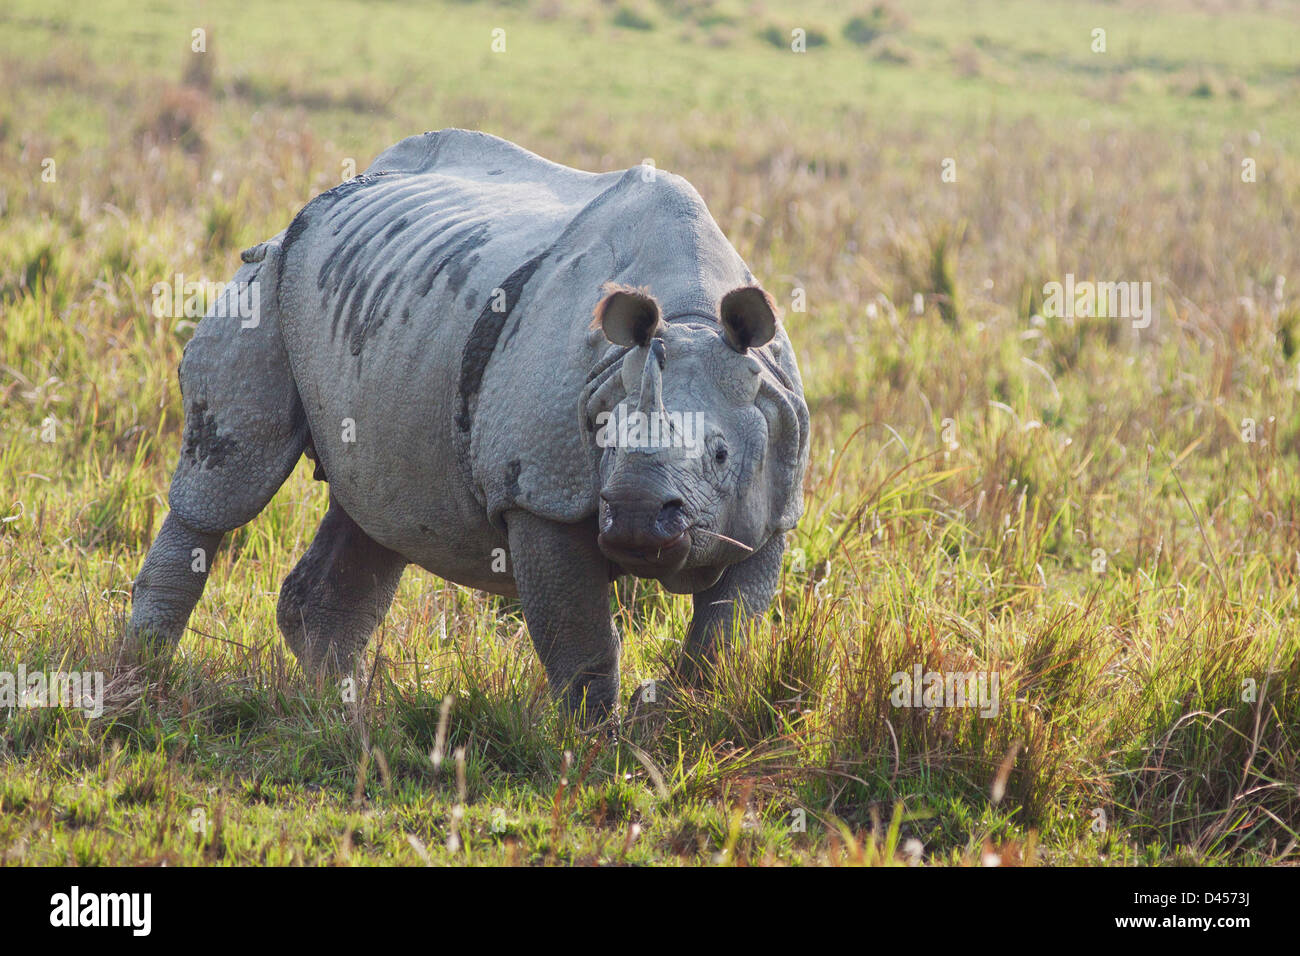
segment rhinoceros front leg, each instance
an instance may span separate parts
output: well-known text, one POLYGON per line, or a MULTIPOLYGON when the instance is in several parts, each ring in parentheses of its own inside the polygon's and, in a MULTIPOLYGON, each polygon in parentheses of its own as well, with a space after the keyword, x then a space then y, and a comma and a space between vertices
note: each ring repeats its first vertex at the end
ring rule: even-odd
POLYGON ((391 604, 407 560, 372 540, 331 497, 330 506, 308 550, 283 583, 277 609, 277 623, 287 643, 306 672, 332 676, 350 671, 391 604))
POLYGON ((677 670, 677 680, 684 684, 698 683, 716 660, 718 652, 729 645, 734 624, 750 617, 761 615, 769 606, 778 587, 785 544, 784 533, 774 535, 757 551, 744 560, 730 566, 713 586, 693 595, 693 615, 677 670))
POLYGON ((609 612, 609 564, 597 547, 595 519, 571 525, 549 521, 522 511, 511 511, 506 518, 514 578, 533 646, 544 666, 553 695, 589 725, 617 712, 619 677, 619 639, 609 612))

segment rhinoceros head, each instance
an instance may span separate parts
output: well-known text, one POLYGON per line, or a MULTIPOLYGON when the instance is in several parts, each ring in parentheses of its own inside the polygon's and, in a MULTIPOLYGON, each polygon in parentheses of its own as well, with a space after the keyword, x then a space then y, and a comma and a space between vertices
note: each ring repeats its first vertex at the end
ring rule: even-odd
POLYGON ((583 411, 600 452, 599 544, 605 556, 631 574, 659 579, 673 591, 695 591, 712 584, 728 565, 744 559, 775 534, 792 528, 802 510, 801 482, 807 458, 808 414, 800 389, 765 347, 777 334, 777 319, 770 296, 758 287, 746 286, 727 293, 718 305, 716 318, 696 315, 664 322, 657 302, 647 289, 612 288, 596 307, 596 323, 609 341, 622 348, 589 390, 583 411))

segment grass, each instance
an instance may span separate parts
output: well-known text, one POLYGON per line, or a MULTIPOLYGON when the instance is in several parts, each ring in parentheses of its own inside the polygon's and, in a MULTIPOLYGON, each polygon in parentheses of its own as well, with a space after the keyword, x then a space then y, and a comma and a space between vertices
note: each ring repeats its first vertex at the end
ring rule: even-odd
MULTIPOLYGON (((305 679, 275 630, 275 594, 324 513, 325 491, 305 461, 263 515, 228 538, 171 672, 152 684, 112 673, 101 718, 66 709, 0 709, 0 861, 7 863, 542 864, 1262 864, 1300 860, 1300 535, 1297 190, 1297 17, 1284 8, 1232 15, 1189 0, 1095 6, 931 0, 876 11, 810 3, 797 18, 743 3, 279 4, 272 17, 211 3, 200 21, 188 5, 17 3, 0 16, 0 215, 0 670, 108 669, 136 570, 162 519, 182 423, 175 370, 194 321, 153 316, 151 287, 174 277, 229 279, 241 249, 279 231, 306 200, 407 133, 453 125, 488 129, 564 163, 604 171, 651 159, 694 182, 741 254, 785 308, 814 419, 806 508, 773 611, 721 665, 714 691, 687 697, 615 742, 580 735, 552 710, 516 606, 410 572, 352 697, 305 679), (1043 316, 1045 282, 1078 279, 1151 281, 1159 312, 1147 330, 1124 320, 1043 316), (894 674, 984 671, 999 678, 999 709, 893 706, 894 674), (800 56, 766 39, 796 26, 826 38, 800 56), (843 33, 854 15, 885 30, 862 45, 843 33), (1093 26, 1107 29, 1108 53, 1088 49, 1093 26), (208 53, 191 54, 191 30, 203 26, 208 53), (506 53, 490 52, 493 28, 506 29, 506 53)), ((626 699, 640 681, 662 676, 685 630, 690 602, 630 580, 617 588, 626 699)))

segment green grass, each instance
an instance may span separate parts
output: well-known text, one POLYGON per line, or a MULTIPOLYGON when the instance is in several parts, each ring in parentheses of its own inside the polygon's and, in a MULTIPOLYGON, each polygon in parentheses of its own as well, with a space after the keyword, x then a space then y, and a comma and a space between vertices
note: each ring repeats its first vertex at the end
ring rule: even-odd
MULTIPOLYGON (((0 670, 107 669, 109 706, 98 720, 68 709, 0 709, 0 863, 893 863, 1208 864, 1293 863, 1300 859, 1300 380, 1297 230, 1300 18, 1289 10, 1215 15, 1212 4, 951 3, 803 5, 798 17, 744 3, 288 4, 250 15, 229 4, 83 5, 16 0, 0 23, 0 518, 0 670), (171 672, 149 686, 110 667, 135 572, 162 519, 182 423, 175 370, 194 323, 153 317, 151 288, 175 275, 227 280, 242 248, 278 232, 305 201, 406 134, 453 125, 488 129, 558 161, 604 171, 650 159, 692 180, 737 248, 784 308, 807 388, 814 430, 806 509, 773 612, 723 661, 712 692, 688 696, 615 742, 578 733, 553 711, 516 606, 410 572, 375 643, 354 704, 304 678, 275 630, 275 594, 324 513, 325 490, 304 462, 262 516, 228 538, 171 672), (1149 330, 1114 319, 1041 317, 1044 284, 1066 277, 1152 282, 1160 312, 1149 330), (891 706, 892 675, 921 667, 998 674, 1000 712, 891 706), (801 55, 763 38, 797 26, 827 38, 801 55), (859 14, 885 26, 867 45, 844 38, 843 25, 859 14), (208 60, 189 52, 191 29, 208 29, 208 60), (1107 29, 1108 53, 1088 49, 1094 26, 1107 29), (506 53, 490 52, 493 28, 506 29, 506 53), (955 159, 957 182, 941 181, 943 159, 955 159)), ((663 676, 685 630, 690 602, 630 580, 617 588, 626 700, 640 681, 663 676)))

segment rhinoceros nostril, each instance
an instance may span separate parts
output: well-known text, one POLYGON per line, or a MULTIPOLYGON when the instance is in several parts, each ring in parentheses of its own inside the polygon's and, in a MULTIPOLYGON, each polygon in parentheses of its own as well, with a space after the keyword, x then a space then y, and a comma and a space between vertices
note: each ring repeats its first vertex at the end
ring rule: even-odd
POLYGON ((673 499, 663 504, 656 519, 656 524, 660 530, 670 534, 676 533, 682 523, 684 503, 681 499, 673 499))

